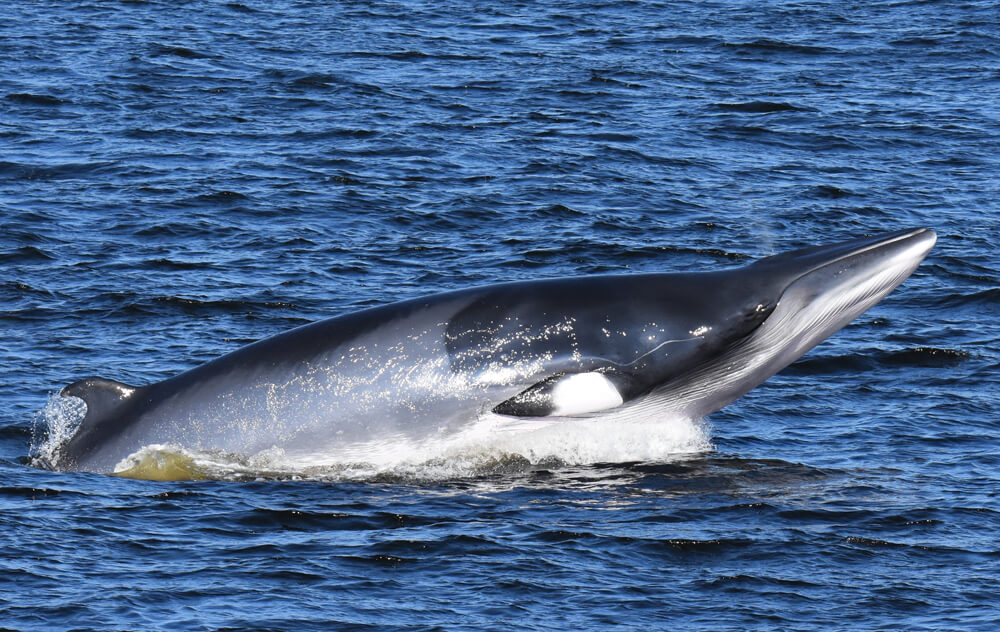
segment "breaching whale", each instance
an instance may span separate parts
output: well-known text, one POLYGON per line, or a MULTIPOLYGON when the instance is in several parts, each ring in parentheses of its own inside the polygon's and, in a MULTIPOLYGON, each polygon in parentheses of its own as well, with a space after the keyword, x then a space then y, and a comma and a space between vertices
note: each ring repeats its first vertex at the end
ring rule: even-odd
POLYGON ((529 425, 582 417, 628 419, 673 413, 700 418, 726 405, 770 377, 882 299, 911 274, 937 240, 930 229, 912 229, 768 256, 744 267, 709 272, 608 275, 516 282, 454 291, 364 310, 306 325, 247 346, 168 379, 141 387, 100 378, 83 379, 63 388, 60 394, 84 400, 87 414, 69 439, 53 452, 49 465, 57 469, 111 473, 121 461, 147 445, 163 444, 249 455, 276 447, 288 454, 350 454, 359 446, 399 438, 416 440, 452 435, 485 418, 529 425))

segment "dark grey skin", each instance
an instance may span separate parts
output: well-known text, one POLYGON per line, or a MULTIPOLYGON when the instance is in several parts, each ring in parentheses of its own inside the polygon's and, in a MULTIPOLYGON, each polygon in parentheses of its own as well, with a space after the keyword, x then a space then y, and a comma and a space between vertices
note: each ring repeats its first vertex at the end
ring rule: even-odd
POLYGON ((932 230, 913 229, 775 255, 744 267, 705 273, 612 275, 510 283, 456 291, 379 307, 310 324, 250 345, 164 381, 139 388, 95 377, 70 384, 60 393, 85 400, 88 412, 73 436, 55 452, 53 468, 108 473, 131 454, 150 444, 172 444, 193 450, 212 450, 249 455, 277 447, 293 458, 297 455, 357 459, 369 448, 397 440, 416 441, 453 436, 478 423, 535 420, 540 424, 580 417, 631 419, 676 415, 694 418, 709 414, 746 393, 883 298, 911 274, 936 241, 932 230))

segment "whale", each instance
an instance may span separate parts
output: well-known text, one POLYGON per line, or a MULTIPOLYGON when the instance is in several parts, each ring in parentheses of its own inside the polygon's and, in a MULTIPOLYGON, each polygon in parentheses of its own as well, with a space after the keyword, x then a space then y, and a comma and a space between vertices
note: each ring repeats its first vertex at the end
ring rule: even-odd
POLYGON ((701 419, 744 395, 873 306, 911 275, 936 242, 934 231, 918 227, 767 256, 744 266, 718 270, 597 275, 510 282, 456 290, 357 311, 308 324, 246 346, 160 382, 138 386, 93 376, 62 387, 60 396, 82 399, 87 410, 73 433, 53 451, 47 465, 57 470, 114 473, 130 455, 149 445, 178 445, 187 449, 251 455, 278 448, 287 456, 323 454, 330 458, 355 459, 366 447, 396 440, 417 441, 451 437, 486 419, 495 426, 533 427, 576 419, 647 420, 679 415, 701 419))

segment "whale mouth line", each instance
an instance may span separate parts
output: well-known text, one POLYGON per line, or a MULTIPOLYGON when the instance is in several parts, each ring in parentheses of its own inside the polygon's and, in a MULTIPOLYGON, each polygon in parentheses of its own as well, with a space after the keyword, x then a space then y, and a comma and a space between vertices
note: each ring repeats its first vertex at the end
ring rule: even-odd
POLYGON ((795 332, 794 338, 844 320, 827 334, 832 333, 883 298, 908 277, 936 242, 936 236, 932 230, 922 228, 865 245, 812 268, 789 283, 782 292, 775 310, 757 329, 773 329, 781 325, 795 332), (868 265, 860 265, 853 269, 838 266, 866 255, 873 255, 883 251, 885 258, 868 265), (789 301, 798 302, 795 306, 788 307, 789 301))
MULTIPOLYGON (((786 344, 812 331, 816 331, 848 314, 845 324, 880 300, 908 277, 937 241, 936 233, 928 228, 917 228, 861 245, 830 259, 818 263, 791 279, 771 305, 766 317, 737 341, 732 348, 745 347, 759 348, 763 339, 780 351, 781 344, 774 330, 780 326, 796 332, 790 336, 785 333, 786 344), (850 272, 846 266, 839 270, 834 270, 837 266, 892 247, 924 236, 899 252, 888 254, 888 260, 850 272), (800 291, 805 295, 806 299, 792 296, 800 291), (808 290, 809 283, 816 283, 819 287, 808 290), (789 307, 788 302, 799 302, 797 307, 789 307), (805 311, 807 318, 795 320, 805 311), (857 313, 853 313, 861 305, 865 306, 857 313)), ((825 335, 832 334, 840 325, 825 335)))
POLYGON ((763 328, 774 327, 776 321, 789 325, 793 317, 789 313, 789 301, 797 301, 799 308, 792 307, 792 311, 806 310, 819 318, 805 326, 799 323, 799 332, 809 329, 811 325, 818 327, 821 320, 834 321, 846 314, 852 314, 843 324, 848 322, 883 298, 910 275, 936 242, 936 234, 929 229, 921 228, 860 246, 827 261, 819 263, 790 281, 781 292, 773 310, 747 338, 752 337, 763 328), (880 251, 885 252, 885 259, 851 269, 851 262, 867 255, 877 255, 880 251), (861 312, 853 313, 859 305, 865 305, 861 312), (907 247, 900 244, 908 241, 912 242, 907 247), (890 253, 890 247, 899 249, 890 253))
POLYGON ((785 285, 772 311, 759 325, 728 347, 725 353, 708 361, 679 379, 657 387, 653 392, 657 401, 636 403, 637 407, 659 406, 692 417, 704 417, 732 402, 797 359, 814 346, 876 304, 909 276, 936 242, 936 234, 928 229, 917 229, 853 247, 849 251, 812 266, 785 285))

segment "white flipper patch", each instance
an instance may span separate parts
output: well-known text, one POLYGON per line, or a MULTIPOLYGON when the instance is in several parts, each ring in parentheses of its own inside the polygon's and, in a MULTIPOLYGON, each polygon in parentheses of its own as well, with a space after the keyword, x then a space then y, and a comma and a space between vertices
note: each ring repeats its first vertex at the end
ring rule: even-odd
POLYGON ((557 381, 552 391, 553 416, 571 416, 604 410, 620 406, 624 400, 614 384, 603 373, 592 372, 586 373, 569 374, 557 381))

